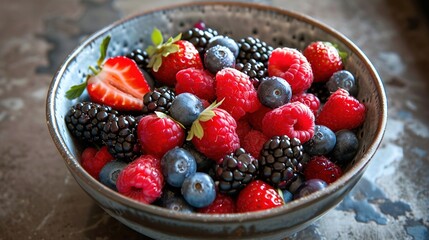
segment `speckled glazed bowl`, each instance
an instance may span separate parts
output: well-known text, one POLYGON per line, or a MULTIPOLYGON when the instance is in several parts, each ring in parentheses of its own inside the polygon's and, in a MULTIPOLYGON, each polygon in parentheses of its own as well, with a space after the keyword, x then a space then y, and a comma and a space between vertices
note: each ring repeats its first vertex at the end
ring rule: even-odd
POLYGON ((47 121, 51 136, 70 171, 80 186, 109 214, 126 225, 143 234, 156 239, 184 238, 199 239, 280 239, 306 227, 340 202, 358 181, 381 142, 386 124, 387 110, 386 98, 382 83, 376 71, 368 59, 350 40, 331 28, 300 14, 271 7, 251 4, 218 2, 220 3, 199 3, 187 4, 146 12, 124 19, 109 26, 92 35, 71 53, 61 67, 51 83, 47 100, 47 121), (79 100, 72 101, 65 99, 65 93, 71 86, 81 82, 87 72, 88 66, 97 61, 100 42, 107 35, 112 35, 112 41, 108 52, 109 56, 124 54, 137 47, 146 47, 150 42, 150 34, 155 26, 168 36, 174 35, 191 27, 197 20, 202 20, 209 26, 237 40, 246 36, 253 35, 276 47, 282 45, 301 49, 313 40, 324 40, 337 43, 339 48, 347 52, 346 68, 356 75, 360 88, 358 99, 366 104, 368 110, 366 121, 358 133, 361 143, 357 156, 341 178, 323 190, 274 209, 252 213, 216 215, 176 213, 156 206, 142 204, 121 195, 109 189, 91 177, 81 166, 79 157, 83 147, 68 132, 64 119, 68 109, 78 101, 84 100, 87 96, 82 96, 79 100))

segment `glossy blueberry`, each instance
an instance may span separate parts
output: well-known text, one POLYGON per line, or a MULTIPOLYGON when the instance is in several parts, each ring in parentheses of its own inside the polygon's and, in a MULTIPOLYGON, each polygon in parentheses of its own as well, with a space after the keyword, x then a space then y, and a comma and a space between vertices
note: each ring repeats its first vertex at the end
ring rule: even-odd
POLYGON ((291 202, 293 199, 293 195, 290 191, 286 190, 282 190, 283 199, 285 203, 291 202))
POLYGON ((331 155, 333 161, 338 164, 343 165, 347 164, 352 161, 355 156, 357 153, 359 146, 359 141, 355 133, 349 130, 344 129, 337 132, 336 133, 336 140, 337 138, 336 144, 330 155, 331 155))
POLYGON ((204 65, 208 71, 214 74, 215 74, 219 71, 225 68, 234 67, 235 67, 235 58, 233 53, 227 47, 219 45, 214 46, 208 49, 207 50, 204 56, 204 65))
POLYGON ((193 94, 189 93, 182 93, 178 95, 173 101, 169 110, 171 117, 186 127, 190 127, 194 121, 198 118, 199 115, 204 109, 203 105, 200 99, 193 94))
POLYGON ((309 179, 303 183, 297 191, 297 192, 294 197, 296 199, 307 196, 315 192, 323 189, 327 187, 328 185, 325 181, 318 179, 309 179))
POLYGON ((313 137, 303 145, 305 152, 306 152, 310 155, 323 155, 327 154, 332 151, 332 150, 335 146, 336 142, 336 137, 334 132, 325 126, 321 125, 315 125, 315 129, 313 137))
POLYGON ((99 174, 99 179, 101 183, 110 188, 116 191, 117 191, 116 186, 116 181, 120 172, 127 164, 123 162, 115 160, 114 161, 108 162, 101 170, 99 174))
POLYGON ((326 85, 327 89, 331 92, 335 92, 338 88, 342 88, 348 91, 352 96, 356 96, 358 91, 357 82, 356 84, 355 78, 352 73, 346 70, 342 70, 334 73, 331 77, 326 83, 326 85))
POLYGON ((212 178, 208 174, 201 172, 197 172, 184 180, 181 188, 181 192, 185 200, 192 206, 198 208, 205 207, 209 205, 215 200, 216 194, 215 184, 212 178))
POLYGON ((174 187, 181 187, 184 180, 188 177, 196 172, 197 166, 195 159, 191 153, 186 150, 182 148, 177 147, 172 149, 165 153, 161 160, 161 166, 163 174, 168 184, 174 187))
POLYGON ((157 204, 162 207, 178 212, 190 213, 195 212, 195 211, 194 207, 193 207, 187 203, 180 192, 180 189, 167 186, 165 187, 164 188, 163 193, 157 204))
POLYGON ((260 102, 264 105, 271 108, 276 108, 283 105, 287 103, 291 100, 292 95, 292 91, 289 83, 285 80, 279 77, 273 77, 265 78, 259 85, 257 92, 260 102))
POLYGON ((219 35, 210 39, 206 47, 206 49, 208 49, 217 45, 223 46, 227 47, 233 54, 235 59, 236 58, 237 58, 239 52, 239 48, 236 42, 232 39, 226 36, 223 36, 219 35))

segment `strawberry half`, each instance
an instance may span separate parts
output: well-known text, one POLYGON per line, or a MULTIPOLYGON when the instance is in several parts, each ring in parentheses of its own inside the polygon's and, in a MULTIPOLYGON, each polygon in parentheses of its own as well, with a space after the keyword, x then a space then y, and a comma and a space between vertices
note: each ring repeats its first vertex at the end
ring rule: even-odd
POLYGON ((93 74, 88 76, 85 82, 81 84, 73 86, 71 88, 66 94, 66 98, 73 99, 79 97, 86 88, 91 100, 98 103, 110 106, 116 110, 133 111, 141 110, 143 106, 143 98, 144 94, 150 91, 150 87, 141 71, 135 62, 127 57, 121 56, 108 58, 103 64, 110 38, 111 37, 106 37, 100 47, 101 54, 96 67, 90 67, 93 74))

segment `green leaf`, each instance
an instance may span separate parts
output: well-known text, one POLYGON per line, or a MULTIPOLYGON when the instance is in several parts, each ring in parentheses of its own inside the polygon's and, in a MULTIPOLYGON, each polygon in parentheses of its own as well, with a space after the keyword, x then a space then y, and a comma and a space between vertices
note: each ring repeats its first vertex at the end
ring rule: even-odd
POLYGON ((77 98, 82 94, 85 89, 87 85, 87 83, 86 81, 82 83, 77 85, 72 86, 66 93, 66 98, 70 100, 77 98))
POLYGON ((110 34, 103 39, 103 40, 100 46, 100 56, 97 62, 97 66, 101 68, 101 66, 105 58, 106 58, 108 46, 110 42, 111 38, 110 34))
POLYGON ((165 48, 163 51, 162 56, 166 57, 167 56, 172 53, 178 52, 179 50, 179 46, 177 44, 173 44, 171 45, 170 45, 166 47, 165 48))
POLYGON ((158 71, 162 64, 162 57, 160 56, 154 56, 154 60, 153 65, 152 67, 153 71, 158 72, 158 71))
POLYGON ((182 34, 183 33, 179 33, 176 37, 175 36, 172 42, 174 43, 180 40, 181 40, 182 34))
POLYGON ((161 32, 158 28, 154 28, 152 32, 151 37, 152 43, 156 46, 161 45, 163 42, 163 37, 161 32))
POLYGON ((155 54, 157 50, 156 47, 152 46, 150 46, 146 48, 146 51, 150 57, 154 55, 155 54))

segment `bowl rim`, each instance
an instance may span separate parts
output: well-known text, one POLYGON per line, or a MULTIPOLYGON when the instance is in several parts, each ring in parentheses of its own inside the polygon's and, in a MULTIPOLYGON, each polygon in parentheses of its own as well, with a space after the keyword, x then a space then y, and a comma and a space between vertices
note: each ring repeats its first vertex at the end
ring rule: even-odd
POLYGON ((49 131, 53 141, 65 162, 68 169, 71 171, 74 178, 78 177, 96 191, 110 200, 138 211, 143 211, 158 216, 182 221, 195 222, 218 223, 224 223, 248 221, 256 221, 264 218, 278 216, 293 212, 303 207, 308 207, 323 199, 328 198, 330 194, 339 190, 357 175, 361 175, 369 163, 371 159, 380 145, 384 135, 387 121, 387 100, 385 91, 380 77, 375 68, 364 53, 350 40, 346 36, 329 26, 311 17, 304 14, 282 8, 258 3, 232 2, 211 1, 207 2, 190 2, 171 5, 138 12, 116 21, 99 30, 88 37, 75 48, 65 59, 54 76, 49 86, 46 103, 46 118, 49 131), (67 147, 64 140, 61 136, 55 116, 55 104, 56 100, 55 93, 60 81, 68 66, 79 53, 85 47, 96 39, 103 35, 111 29, 140 16, 150 14, 161 11, 168 11, 177 8, 196 6, 215 6, 218 5, 253 8, 259 10, 275 12, 277 14, 289 16, 303 22, 313 25, 338 39, 354 53, 363 63, 374 80, 377 91, 380 95, 381 114, 373 141, 367 147, 366 153, 337 180, 324 189, 310 195, 297 199, 282 206, 266 210, 254 212, 226 214, 218 214, 186 213, 176 212, 157 206, 142 203, 122 195, 108 188, 93 178, 82 168, 77 159, 73 158, 71 151, 67 147))

